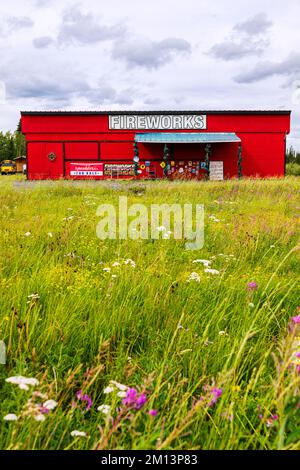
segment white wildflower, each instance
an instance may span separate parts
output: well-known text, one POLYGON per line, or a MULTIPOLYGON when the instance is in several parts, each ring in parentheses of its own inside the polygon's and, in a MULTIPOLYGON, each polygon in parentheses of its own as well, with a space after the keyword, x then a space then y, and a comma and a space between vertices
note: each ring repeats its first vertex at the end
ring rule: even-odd
POLYGON ((155 229, 159 232, 163 232, 167 230, 166 229, 164 226, 160 226, 155 229))
POLYGON ((111 268, 107 267, 103 268, 103 271, 106 272, 110 272, 111 270, 111 268))
POLYGON ((127 386, 120 383, 116 381, 112 380, 109 383, 113 385, 121 391, 125 391, 129 388, 127 386))
POLYGON ((193 263, 200 263, 207 267, 209 267, 211 265, 211 261, 209 260, 199 259, 195 259, 197 260, 193 260, 193 263))
POLYGON ((31 231, 30 233, 29 231, 25 233, 25 236, 28 237, 31 235, 31 231))
POLYGON ((12 413, 11 414, 7 414, 3 419, 6 421, 17 421, 18 419, 17 415, 16 415, 12 413))
POLYGON ((114 274, 110 277, 115 278, 119 277, 118 276, 114 274))
POLYGON ((100 405, 97 409, 97 410, 102 412, 102 413, 106 415, 110 414, 111 407, 108 405, 102 404, 104 405, 100 405))
POLYGON ((136 266, 135 262, 131 259, 126 259, 124 262, 125 266, 126 265, 130 264, 134 269, 136 266))
POLYGON ((86 433, 82 431, 74 430, 70 433, 72 437, 86 437, 86 433))
POLYGON ((114 392, 115 388, 111 386, 108 386, 104 388, 103 392, 104 394, 108 394, 114 392))
POLYGON ((25 390, 29 390, 29 385, 31 386, 35 386, 39 384, 39 382, 37 379, 33 378, 28 378, 21 376, 14 376, 6 379, 6 382, 18 385, 20 389, 25 390))
POLYGON ((255 307, 254 302, 253 304, 252 302, 248 304, 249 308, 254 308, 255 307))
POLYGON ((187 280, 187 282, 190 282, 194 280, 195 281, 199 283, 200 281, 200 275, 199 277, 198 273, 194 272, 192 272, 187 280))
POLYGON ((114 262, 112 265, 112 267, 120 266, 120 263, 118 262, 114 262))
POLYGON ((51 400, 48 400, 43 403, 43 407, 44 407, 49 410, 54 410, 56 407, 58 403, 54 400, 50 399, 51 400))
POLYGON ((47 235, 51 238, 53 237, 53 234, 50 232, 49 231, 47 235))
POLYGON ((219 275, 220 273, 221 272, 215 269, 210 269, 208 268, 204 270, 204 272, 210 274, 215 275, 219 275))
POLYGON ((125 398, 127 396, 127 392, 123 391, 119 391, 117 394, 118 397, 125 398))
POLYGON ((43 414, 39 414, 35 416, 34 415, 34 419, 39 422, 45 421, 46 418, 45 417, 43 414))

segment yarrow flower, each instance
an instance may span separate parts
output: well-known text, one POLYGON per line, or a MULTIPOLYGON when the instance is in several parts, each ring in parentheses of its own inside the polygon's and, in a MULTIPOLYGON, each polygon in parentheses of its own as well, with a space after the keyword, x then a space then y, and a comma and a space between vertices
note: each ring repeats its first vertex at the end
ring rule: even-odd
POLYGON ((86 437, 87 433, 86 435, 86 432, 75 430, 74 430, 70 433, 72 437, 86 437))
POLYGON ((221 272, 215 269, 212 269, 208 268, 204 270, 204 272, 210 274, 215 275, 219 275, 220 273, 221 272))
POLYGON ((28 378, 21 376, 11 376, 13 377, 6 378, 6 382, 18 385, 20 389, 25 390, 29 390, 29 386, 33 386, 32 387, 39 385, 39 381, 35 378, 28 378))
POLYGON ((205 267, 209 267, 211 265, 211 261, 209 260, 199 259, 195 259, 197 260, 193 260, 193 263, 200 263, 204 265, 205 267))
POLYGON ((51 400, 48 400, 43 403, 43 406, 46 410, 50 411, 48 410, 54 410, 56 407, 58 403, 54 400, 50 399, 51 400))
POLYGON ((6 421, 17 421, 18 419, 17 415, 16 415, 12 413, 11 414, 7 414, 3 419, 6 421))
POLYGON ((199 283, 200 281, 200 277, 198 273, 194 272, 192 272, 187 280, 187 282, 195 281, 195 282, 199 283))
POLYGON ((106 415, 110 414, 111 408, 109 405, 103 404, 101 405, 96 409, 106 415))

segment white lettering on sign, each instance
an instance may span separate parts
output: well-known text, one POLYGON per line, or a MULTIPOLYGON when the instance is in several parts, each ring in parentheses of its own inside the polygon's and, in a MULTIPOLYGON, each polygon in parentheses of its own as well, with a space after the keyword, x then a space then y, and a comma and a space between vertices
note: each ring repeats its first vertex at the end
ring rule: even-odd
POLYGON ((210 161, 210 176, 209 174, 210 180, 216 181, 219 181, 224 179, 223 165, 223 161, 210 161))
POLYGON ((183 129, 207 129, 207 120, 206 115, 190 115, 109 115, 109 129, 122 130, 151 130, 166 129, 170 130, 183 129))

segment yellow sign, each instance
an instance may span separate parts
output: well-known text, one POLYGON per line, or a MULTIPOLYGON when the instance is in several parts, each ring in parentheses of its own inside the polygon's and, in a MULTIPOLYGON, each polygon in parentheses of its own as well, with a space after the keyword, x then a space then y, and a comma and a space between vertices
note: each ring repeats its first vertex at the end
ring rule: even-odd
POLYGON ((165 162, 161 162, 160 164, 161 168, 165 169, 164 168, 166 167, 166 163, 165 162))
POLYGON ((140 167, 141 170, 144 170, 145 169, 145 165, 143 164, 141 164, 140 167))

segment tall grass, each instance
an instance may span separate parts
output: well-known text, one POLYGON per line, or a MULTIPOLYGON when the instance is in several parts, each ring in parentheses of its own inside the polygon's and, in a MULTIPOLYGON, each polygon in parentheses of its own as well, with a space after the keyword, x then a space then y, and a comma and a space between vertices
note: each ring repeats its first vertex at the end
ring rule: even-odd
POLYGON ((0 182, 1 255, 0 338, 7 345, 7 364, 0 366, 0 420, 0 448, 8 449, 300 449, 299 375, 291 357, 300 347, 298 325, 289 320, 297 313, 299 302, 299 181, 295 179, 261 181, 253 180, 197 183, 193 182, 141 182, 71 183, 61 182, 32 185, 19 178, 2 178, 0 182), (185 251, 185 240, 99 240, 96 236, 98 203, 117 203, 120 195, 127 195, 129 203, 203 203, 205 207, 205 245, 201 251, 185 251), (123 403, 117 392, 103 393, 111 379, 146 394, 147 402, 139 409, 123 403), (47 398, 59 403, 40 423, 34 419, 35 406, 47 398), (18 375, 37 378, 40 385, 24 390, 4 379, 18 375), (211 260, 211 267, 220 271, 219 276, 205 273, 202 263, 192 263, 197 258, 211 260), (86 411, 86 402, 75 396, 80 389, 94 401, 92 407, 86 411), (103 403, 111 406, 111 416, 96 410, 103 403), (192 272, 200 274, 200 282, 186 282, 192 272), (9 413, 17 414, 19 420, 12 422, 2 420, 9 413), (70 436, 73 430, 85 431, 86 437, 70 436), (213 389, 223 390, 213 404, 213 389), (158 412, 155 416, 148 413, 152 408, 158 412), (136 266, 123 262, 132 259, 136 266), (33 391, 45 394, 32 397, 33 391), (209 215, 214 215, 220 222, 215 222, 209 215), (110 266, 111 272, 102 271, 110 266))

